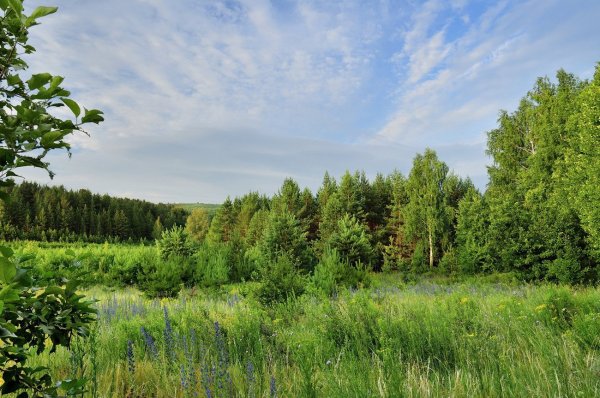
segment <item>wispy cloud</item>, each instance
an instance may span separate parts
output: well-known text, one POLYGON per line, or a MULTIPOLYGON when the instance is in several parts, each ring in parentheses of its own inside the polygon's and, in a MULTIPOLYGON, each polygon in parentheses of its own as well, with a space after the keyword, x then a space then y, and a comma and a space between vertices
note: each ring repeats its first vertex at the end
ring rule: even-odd
MULTIPOLYGON (((594 16, 600 12, 600 3, 590 0, 567 5, 558 1, 499 2, 471 0, 413 2, 388 0, 328 2, 309 0, 274 2, 263 0, 184 1, 132 0, 79 1, 55 0, 61 10, 32 31, 32 41, 39 53, 29 59, 32 70, 63 74, 75 97, 87 106, 106 111, 106 123, 90 130, 91 136, 72 138, 76 153, 69 162, 59 154, 50 158, 57 172, 56 182, 110 193, 170 201, 215 201, 253 189, 274 193, 284 176, 292 176, 315 190, 325 170, 342 173, 346 168, 364 168, 370 175, 398 168, 406 172, 414 153, 428 146, 436 148, 456 171, 485 184, 484 132, 494 125, 498 109, 513 107, 538 75, 553 74, 560 66, 577 73, 590 72, 599 55, 596 44, 600 41, 594 16)), ((34 0, 25 2, 30 8, 42 2, 34 0)), ((27 175, 42 181, 43 177, 34 173, 27 175)))

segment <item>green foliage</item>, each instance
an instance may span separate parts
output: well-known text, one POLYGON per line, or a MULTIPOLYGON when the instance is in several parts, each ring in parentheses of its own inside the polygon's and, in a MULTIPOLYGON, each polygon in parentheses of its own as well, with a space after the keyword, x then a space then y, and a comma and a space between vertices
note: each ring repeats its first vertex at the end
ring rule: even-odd
POLYGON ((448 225, 450 221, 450 216, 446 204, 445 193, 443 189, 448 173, 448 168, 446 164, 438 160, 436 153, 428 148, 423 155, 417 155, 413 161, 413 165, 406 184, 406 190, 409 200, 403 210, 403 216, 407 238, 427 246, 428 250, 429 267, 432 268, 439 258, 441 250, 441 242, 445 238, 444 234, 448 231, 448 225))
POLYGON ((336 250, 327 250, 321 257, 314 270, 314 271, 307 284, 307 291, 316 294, 323 294, 327 296, 331 296, 335 294, 342 288, 356 288, 369 286, 370 282, 367 268, 362 266, 360 262, 356 263, 352 266, 340 256, 336 250))
MULTIPOLYGON (((56 395, 58 391, 46 369, 29 367, 27 362, 33 350, 39 354, 47 348, 53 351, 59 346, 69 346, 71 339, 77 334, 85 334, 90 323, 95 320, 95 312, 90 301, 84 301, 84 296, 76 293, 77 284, 71 281, 62 287, 56 286, 36 287, 24 269, 7 272, 8 265, 3 264, 2 287, 0 294, 0 342, 0 367, 3 371, 0 375, 0 387, 3 394, 26 390, 31 391, 33 396, 56 395)), ((83 385, 79 383, 76 390, 81 391, 83 385)))
POLYGON ((329 247, 339 253, 341 260, 353 267, 358 268, 362 265, 370 265, 373 253, 372 247, 369 241, 365 227, 353 216, 347 214, 340 219, 336 231, 330 237, 328 241, 329 247))
POLYGON ((194 276, 194 282, 198 285, 208 287, 212 287, 219 286, 226 283, 230 280, 229 276, 231 272, 232 265, 238 263, 232 257, 232 248, 230 244, 213 244, 209 245, 205 244, 200 247, 194 258, 195 263, 194 276))
POLYGON ((141 271, 143 274, 138 276, 139 282, 139 287, 147 296, 152 298, 175 297, 181 289, 184 280, 191 271, 192 267, 189 259, 172 255, 167 258, 145 263, 141 271))
POLYGON ((295 263, 284 253, 274 260, 264 261, 259 269, 259 276, 261 285, 257 293, 260 301, 264 304, 269 304, 283 301, 300 296, 304 292, 305 279, 301 274, 295 263))
POLYGON ((170 205, 150 203, 142 200, 119 198, 96 194, 84 189, 75 191, 66 189, 61 186, 49 187, 30 182, 23 182, 18 185, 6 188, 4 192, 8 195, 8 202, 1 206, 0 216, 0 239, 9 240, 23 239, 70 242, 81 241, 100 243, 106 241, 125 241, 131 239, 135 241, 143 241, 155 238, 159 239, 163 229, 163 222, 165 228, 184 224, 187 216, 185 211, 170 205))
POLYGON ((210 221, 208 212, 202 208, 197 208, 192 210, 191 214, 187 217, 185 228, 186 233, 190 236, 190 238, 199 243, 203 242, 208 232, 210 221))
MULTIPOLYGON (((55 12, 55 7, 37 7, 30 16, 24 15, 22 1, 11 0, 0 2, 0 92, 0 187, 4 188, 14 186, 15 170, 25 167, 41 168, 53 175, 44 159, 51 150, 63 148, 68 151, 70 147, 65 139, 76 131, 82 131, 85 123, 100 123, 103 119, 100 111, 84 109, 82 118, 80 106, 69 98, 70 93, 61 86, 64 78, 46 73, 33 74, 25 83, 17 72, 26 69, 27 65, 21 56, 36 50, 28 44, 28 29, 37 24, 37 19, 55 12), (66 105, 74 115, 74 120, 57 118, 50 109, 66 105)), ((86 333, 89 325, 96 318, 91 303, 83 300, 84 296, 77 294, 77 282, 69 281, 63 286, 38 287, 27 271, 16 263, 11 249, 3 247, 0 252, 0 395, 15 393, 20 397, 56 396, 59 390, 45 367, 32 367, 28 361, 33 351, 41 354, 49 345, 51 353, 59 346, 69 346, 73 336, 86 333)), ((84 380, 63 381, 61 388, 65 393, 80 394, 83 390, 84 380)), ((5 202, 10 197, 2 190, 0 199, 5 202)), ((63 220, 68 221, 68 213, 63 211, 63 220)))
POLYGON ((161 237, 164 230, 164 228, 161 221, 160 217, 161 216, 157 217, 153 225, 152 232, 152 236, 155 240, 159 240, 161 237))
POLYGON ((319 237, 321 242, 321 246, 324 246, 324 244, 336 230, 338 225, 338 221, 345 215, 344 210, 338 194, 333 192, 328 199, 325 206, 321 212, 321 219, 319 225, 319 237))
MULTIPOLYGON (((592 233, 589 228, 586 232, 581 210, 596 207, 597 195, 586 197, 585 204, 576 200, 577 192, 586 192, 584 180, 593 180, 595 176, 592 168, 589 177, 583 176, 573 161, 581 150, 587 151, 587 145, 576 149, 579 142, 588 134, 589 128, 577 127, 584 116, 579 111, 589 98, 586 93, 594 93, 593 83, 582 83, 572 75, 561 70, 557 74, 558 83, 554 84, 547 79, 539 79, 514 113, 501 112, 498 128, 488 133, 488 153, 494 158, 494 163, 489 169, 490 183, 485 195, 486 202, 489 207, 489 224, 487 240, 488 253, 495 268, 505 270, 517 269, 527 279, 546 279, 567 282, 588 282, 597 278, 595 270, 597 263, 587 246, 592 233)), ((586 165, 594 165, 594 154, 585 160, 586 165)))
POLYGON ((300 222, 294 215, 286 211, 280 212, 272 212, 270 216, 263 236, 259 246, 263 257, 266 262, 271 263, 277 262, 280 257, 284 257, 292 264, 295 269, 308 272, 313 269, 314 257, 306 238, 307 234, 300 222))
POLYGON ((280 213, 289 213, 298 218, 301 210, 303 206, 300 189, 296 181, 290 178, 286 178, 283 183, 278 193, 272 198, 272 211, 280 213))
POLYGON ((484 271, 492 264, 489 254, 489 250, 487 246, 488 221, 489 213, 486 203, 480 193, 474 189, 470 189, 459 203, 457 222, 456 237, 458 264, 463 273, 474 273, 484 271))
POLYGON ((229 196, 223 204, 217 209, 216 213, 211 222, 208 233, 206 238, 209 243, 228 242, 234 232, 236 223, 236 217, 234 208, 229 196))
POLYGON ((568 124, 567 129, 570 133, 571 138, 569 147, 565 153, 562 187, 567 196, 563 199, 569 201, 581 221, 581 225, 587 234, 587 239, 593 252, 596 264, 600 261, 600 207, 597 200, 600 196, 600 125, 598 121, 600 117, 600 62, 596 67, 593 80, 583 89, 579 95, 576 109, 568 124))
POLYGON ((163 231, 161 235, 161 239, 157 240, 156 243, 161 259, 165 260, 171 257, 175 257, 188 258, 192 256, 194 252, 194 247, 183 227, 178 227, 176 226, 168 230, 163 231))

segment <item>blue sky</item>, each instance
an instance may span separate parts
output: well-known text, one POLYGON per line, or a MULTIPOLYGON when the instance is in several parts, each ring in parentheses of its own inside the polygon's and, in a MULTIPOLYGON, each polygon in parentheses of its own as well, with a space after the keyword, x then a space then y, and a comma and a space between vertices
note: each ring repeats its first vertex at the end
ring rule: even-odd
POLYGON ((31 42, 38 51, 27 59, 33 72, 49 72, 62 75, 74 98, 89 108, 103 109, 107 122, 89 129, 90 135, 72 137, 73 155, 69 160, 64 153, 51 154, 48 159, 57 175, 52 182, 42 173, 27 171, 26 178, 73 188, 88 188, 95 192, 167 202, 221 202, 227 195, 236 196, 254 190, 271 195, 287 176, 316 191, 326 170, 338 177, 346 170, 363 169, 370 177, 397 169, 407 174, 415 154, 430 146, 458 175, 471 177, 481 189, 486 183, 485 132, 495 127, 499 109, 513 110, 538 76, 554 76, 559 67, 588 79, 600 57, 600 2, 595 0, 469 1, 366 1, 262 1, 56 0, 52 3, 30 0, 24 2, 29 9, 39 4, 60 6, 57 14, 47 17, 31 33, 31 42))

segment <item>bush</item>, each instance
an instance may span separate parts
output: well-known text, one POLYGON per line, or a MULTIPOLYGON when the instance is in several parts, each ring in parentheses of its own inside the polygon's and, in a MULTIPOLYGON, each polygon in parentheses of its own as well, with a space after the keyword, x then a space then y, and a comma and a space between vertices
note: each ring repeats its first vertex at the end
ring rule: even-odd
POLYGON ((262 254, 269 262, 277 262, 278 257, 285 256, 291 262, 295 269, 302 269, 306 271, 311 271, 314 264, 314 256, 307 240, 307 234, 300 222, 294 215, 286 211, 279 213, 273 212, 270 216, 263 236, 259 244, 262 254))
POLYGON ((367 267, 362 266, 360 261, 353 266, 351 266, 346 262, 341 259, 337 251, 328 249, 324 254, 315 268, 314 272, 309 281, 306 289, 313 293, 322 293, 329 296, 337 293, 339 287, 356 287, 369 285, 369 276, 367 267))
POLYGON ((229 282, 229 275, 231 267, 231 250, 229 244, 205 244, 199 249, 194 258, 193 276, 193 280, 196 284, 207 287, 216 286, 229 282))
POLYGON ((193 245, 183 227, 175 226, 173 228, 163 231, 160 239, 156 242, 161 259, 165 260, 173 256, 177 257, 188 258, 193 255, 194 251, 193 245))
POLYGON ((139 288, 149 297, 175 297, 181 289, 185 276, 190 268, 189 259, 171 256, 166 260, 158 260, 150 263, 144 264, 144 274, 140 278, 139 288))
POLYGON ((267 261, 262 265, 259 271, 260 277, 262 284, 258 291, 258 297, 261 303, 265 304, 269 304, 273 302, 280 302, 290 298, 296 297, 302 294, 304 290, 304 279, 291 261, 287 256, 283 255, 273 262, 267 261))
POLYGON ((373 256, 373 250, 369 241, 366 229, 355 217, 347 214, 338 222, 337 230, 331 236, 328 241, 330 247, 338 252, 342 260, 355 267, 359 263, 366 265, 370 264, 373 256))

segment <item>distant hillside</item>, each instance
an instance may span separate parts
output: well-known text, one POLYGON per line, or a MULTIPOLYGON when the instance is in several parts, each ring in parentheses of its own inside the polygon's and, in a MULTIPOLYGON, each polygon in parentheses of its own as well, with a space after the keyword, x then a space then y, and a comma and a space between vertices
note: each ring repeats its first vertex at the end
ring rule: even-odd
POLYGON ((186 210, 187 212, 191 212, 194 209, 198 208, 202 208, 206 210, 209 214, 213 215, 220 206, 220 204, 197 203, 181 203, 179 204, 174 204, 172 205, 176 208, 180 208, 186 210))

